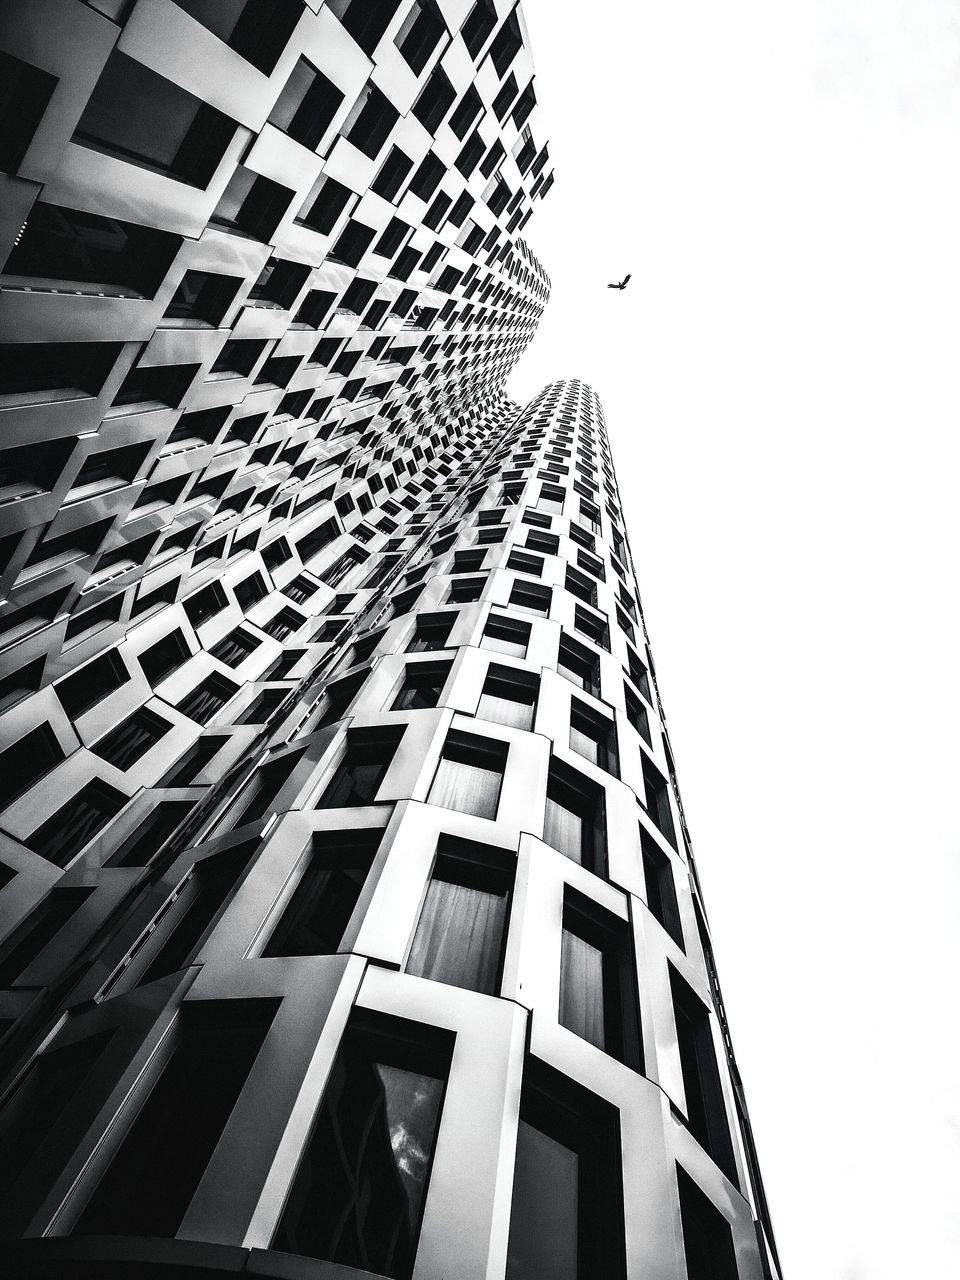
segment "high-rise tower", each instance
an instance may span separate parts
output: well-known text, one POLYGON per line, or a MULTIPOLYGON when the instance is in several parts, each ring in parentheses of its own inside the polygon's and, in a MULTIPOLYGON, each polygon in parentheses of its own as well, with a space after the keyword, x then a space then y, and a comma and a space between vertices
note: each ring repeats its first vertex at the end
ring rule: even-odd
POLYGON ((10 0, 0 8, 0 255, 0 1170, 0 1251, 10 1276, 142 1280, 224 1276, 444 1280, 759 1280, 779 1273, 664 731, 602 411, 592 390, 575 381, 551 385, 523 410, 504 395, 504 379, 534 331, 549 281, 519 233, 552 181, 521 12, 508 0, 10 0))

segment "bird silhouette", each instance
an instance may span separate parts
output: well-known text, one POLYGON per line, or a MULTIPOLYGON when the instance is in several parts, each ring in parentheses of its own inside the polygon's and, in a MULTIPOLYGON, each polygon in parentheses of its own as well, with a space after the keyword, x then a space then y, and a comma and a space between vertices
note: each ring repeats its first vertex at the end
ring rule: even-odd
POLYGON ((607 287, 611 289, 624 290, 631 278, 631 273, 628 273, 620 283, 608 283, 607 287))

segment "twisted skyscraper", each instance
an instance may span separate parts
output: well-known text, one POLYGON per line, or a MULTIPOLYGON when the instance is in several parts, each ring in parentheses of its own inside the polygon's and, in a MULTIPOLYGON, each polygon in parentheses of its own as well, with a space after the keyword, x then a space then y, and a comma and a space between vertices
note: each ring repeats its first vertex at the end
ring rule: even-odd
POLYGON ((380 1277, 425 1280, 759 1280, 779 1273, 658 700, 602 409, 579 381, 552 384, 522 410, 505 396, 504 380, 534 332, 550 283, 519 233, 552 181, 521 10, 503 0, 10 0, 0 8, 0 418, 0 1235, 5 1274, 19 1278, 380 1277))

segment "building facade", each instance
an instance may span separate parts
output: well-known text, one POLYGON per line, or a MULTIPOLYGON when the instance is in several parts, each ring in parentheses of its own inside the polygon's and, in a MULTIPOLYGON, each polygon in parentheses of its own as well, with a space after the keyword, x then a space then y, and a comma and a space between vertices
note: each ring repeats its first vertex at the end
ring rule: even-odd
POLYGON ((522 13, 510 0, 10 0, 0 8, 0 421, 0 1248, 12 1277, 414 1277, 418 1280, 759 1280, 780 1275, 661 713, 602 409, 593 391, 575 380, 552 384, 524 408, 505 396, 505 378, 535 331, 550 282, 520 233, 552 181, 522 13))

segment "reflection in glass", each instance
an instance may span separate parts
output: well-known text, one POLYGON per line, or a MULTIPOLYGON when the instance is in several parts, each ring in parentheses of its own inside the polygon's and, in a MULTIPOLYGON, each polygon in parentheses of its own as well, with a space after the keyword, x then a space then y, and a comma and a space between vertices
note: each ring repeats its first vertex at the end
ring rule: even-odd
POLYGON ((579 1159, 578 1154, 521 1119, 519 1123, 506 1274, 507 1280, 578 1280, 579 1159))

